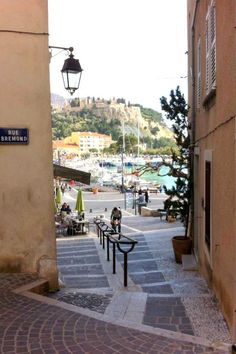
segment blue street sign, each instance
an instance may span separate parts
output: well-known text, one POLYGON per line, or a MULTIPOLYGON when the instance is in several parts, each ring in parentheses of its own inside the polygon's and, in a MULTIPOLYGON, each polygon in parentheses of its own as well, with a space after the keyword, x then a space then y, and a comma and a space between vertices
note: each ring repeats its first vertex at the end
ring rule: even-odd
POLYGON ((27 128, 0 128, 0 144, 9 144, 7 145, 23 144, 25 145, 29 143, 29 133, 27 128))

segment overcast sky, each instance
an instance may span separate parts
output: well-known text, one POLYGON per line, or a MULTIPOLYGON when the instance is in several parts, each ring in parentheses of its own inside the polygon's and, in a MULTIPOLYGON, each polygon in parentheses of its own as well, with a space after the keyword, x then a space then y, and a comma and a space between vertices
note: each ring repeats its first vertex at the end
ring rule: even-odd
MULTIPOLYGON (((75 58, 79 59, 83 70, 80 88, 72 97, 93 97, 108 98, 112 97, 123 98, 132 103, 137 103, 160 111, 160 105, 159 100, 162 95, 168 96, 171 89, 179 85, 187 98, 187 79, 182 77, 186 77, 187 73, 187 23, 186 0, 48 0, 49 6, 49 45, 68 47, 73 46, 75 58)), ((67 54, 63 52, 53 57, 50 64, 51 92, 62 95, 67 98, 71 96, 64 90, 60 71, 67 54)), ((54 56, 58 51, 53 51, 54 56)))

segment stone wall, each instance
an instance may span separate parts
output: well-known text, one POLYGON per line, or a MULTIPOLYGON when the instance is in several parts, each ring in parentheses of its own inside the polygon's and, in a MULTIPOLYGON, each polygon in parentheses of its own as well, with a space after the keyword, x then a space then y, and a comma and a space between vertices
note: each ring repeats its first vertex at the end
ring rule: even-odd
POLYGON ((1 75, 0 95, 1 99, 0 122, 0 128, 27 128, 29 135, 29 143, 25 145, 0 145, 0 212, 1 216, 0 231, 0 272, 14 272, 35 273, 49 280, 50 288, 57 288, 56 245, 54 227, 53 186, 52 151, 51 130, 49 71, 47 0, 0 0, 0 19, 2 32, 0 38, 0 50, 2 54, 0 57, 1 75))

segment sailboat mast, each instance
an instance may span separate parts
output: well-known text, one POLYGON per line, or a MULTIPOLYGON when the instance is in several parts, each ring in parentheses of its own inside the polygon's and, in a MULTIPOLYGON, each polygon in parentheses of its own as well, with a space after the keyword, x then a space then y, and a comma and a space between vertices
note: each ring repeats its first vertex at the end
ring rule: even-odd
POLYGON ((125 137, 124 122, 124 118, 123 116, 122 125, 122 129, 123 143, 123 152, 125 152, 125 137))
POLYGON ((138 157, 139 159, 139 155, 140 141, 140 128, 139 117, 138 119, 138 137, 137 135, 138 141, 138 157))
POLYGON ((123 140, 123 144, 121 154, 121 161, 122 175, 121 188, 123 194, 124 192, 124 160, 125 144, 125 139, 124 122, 124 118, 123 116, 122 125, 122 130, 123 140))

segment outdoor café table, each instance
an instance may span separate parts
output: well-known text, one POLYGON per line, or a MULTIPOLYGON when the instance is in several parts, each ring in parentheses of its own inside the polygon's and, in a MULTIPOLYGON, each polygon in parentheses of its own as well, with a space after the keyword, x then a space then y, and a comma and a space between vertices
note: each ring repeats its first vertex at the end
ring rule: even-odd
POLYGON ((87 233, 87 231, 85 231, 85 226, 89 232, 89 221, 87 220, 81 220, 74 218, 70 219, 78 226, 79 230, 79 232, 83 233, 87 233))

